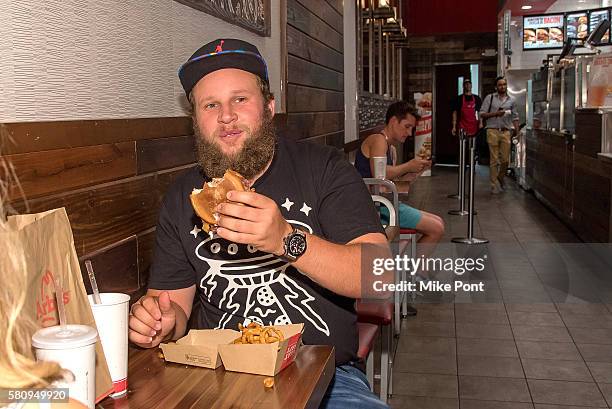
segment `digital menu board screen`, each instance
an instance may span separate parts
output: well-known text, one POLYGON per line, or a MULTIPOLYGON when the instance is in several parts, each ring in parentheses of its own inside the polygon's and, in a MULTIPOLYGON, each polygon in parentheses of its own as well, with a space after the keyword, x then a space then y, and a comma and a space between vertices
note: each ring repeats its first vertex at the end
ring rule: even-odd
POLYGON ((525 16, 523 20, 523 49, 539 49, 562 48, 564 40, 564 34, 563 30, 564 24, 564 14, 558 14, 555 15, 525 16))
POLYGON ((566 32, 567 38, 574 39, 585 40, 588 35, 588 18, 586 12, 581 12, 577 13, 567 14, 566 19, 566 32))
MULTIPOLYGON (((605 20, 609 20, 609 10, 594 10, 589 12, 589 35, 601 21, 605 20)), ((608 43, 610 38, 610 30, 607 30, 599 44, 608 43)))

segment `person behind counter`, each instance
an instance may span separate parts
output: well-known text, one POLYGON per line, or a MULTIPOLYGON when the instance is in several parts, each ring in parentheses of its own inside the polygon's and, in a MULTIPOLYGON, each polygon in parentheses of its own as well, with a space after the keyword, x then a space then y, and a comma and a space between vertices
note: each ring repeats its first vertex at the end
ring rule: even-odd
MULTIPOLYGON (((391 147, 403 142, 410 136, 418 118, 417 109, 403 100, 390 105, 386 111, 385 127, 381 132, 369 135, 362 143, 360 149, 356 152, 355 166, 363 178, 371 178, 374 172, 374 162, 373 157, 387 157, 386 177, 391 180, 397 180, 409 174, 418 175, 431 166, 431 160, 416 158, 400 164, 395 164, 392 158, 391 147)), ((413 208, 401 202, 399 208, 399 227, 417 230, 422 235, 418 243, 422 245, 429 244, 428 251, 432 251, 434 245, 439 242, 444 233, 444 221, 437 215, 413 208)), ((381 217, 384 223, 389 223, 389 215, 387 207, 380 207, 381 217)), ((401 243, 403 248, 406 243, 401 243)))
POLYGON ((194 328, 235 328, 253 321, 265 324, 305 323, 303 339, 306 344, 326 344, 335 346, 336 367, 335 376, 323 399, 322 408, 387 408, 369 389, 365 375, 356 363, 358 342, 354 301, 361 296, 361 251, 364 244, 381 246, 381 256, 390 258, 390 251, 370 195, 355 169, 333 148, 306 143, 297 145, 284 138, 276 138, 273 125, 274 99, 270 92, 266 65, 256 46, 240 40, 224 39, 211 42, 198 49, 178 71, 186 95, 191 103, 199 166, 188 171, 170 187, 162 203, 156 233, 156 245, 147 294, 130 308, 129 339, 143 348, 155 347, 162 341, 181 338, 186 332, 188 319, 192 319, 194 328), (202 188, 205 181, 222 176, 229 167, 246 178, 254 191, 227 193, 232 203, 219 204, 216 234, 205 234, 188 198, 193 188, 202 188), (195 296, 200 308, 191 311, 195 296), (292 240, 300 246, 287 246, 292 240))
POLYGON ((517 112, 515 100, 507 94, 507 83, 505 78, 500 76, 496 80, 496 86, 497 92, 490 94, 484 99, 480 112, 481 118, 486 120, 487 142, 489 146, 490 158, 490 177, 491 193, 497 194, 504 190, 505 185, 504 180, 509 163, 510 158, 511 128, 518 134, 519 130, 519 116, 517 112))

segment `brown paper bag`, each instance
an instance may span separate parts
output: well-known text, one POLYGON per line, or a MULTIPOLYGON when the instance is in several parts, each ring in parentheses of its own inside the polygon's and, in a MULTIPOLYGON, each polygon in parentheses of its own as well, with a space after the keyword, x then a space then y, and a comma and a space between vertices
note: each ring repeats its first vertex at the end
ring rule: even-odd
MULTIPOLYGON (((86 325, 96 328, 95 322, 87 296, 80 269, 71 228, 65 209, 61 208, 41 213, 11 216, 8 217, 9 234, 13 236, 11 240, 22 245, 27 262, 28 288, 27 301, 22 312, 41 327, 58 325, 59 321, 55 303, 54 277, 59 275, 63 291, 63 301, 65 305, 67 323, 86 325)), ((96 346, 96 403, 112 392, 113 386, 101 343, 98 339, 96 346)))

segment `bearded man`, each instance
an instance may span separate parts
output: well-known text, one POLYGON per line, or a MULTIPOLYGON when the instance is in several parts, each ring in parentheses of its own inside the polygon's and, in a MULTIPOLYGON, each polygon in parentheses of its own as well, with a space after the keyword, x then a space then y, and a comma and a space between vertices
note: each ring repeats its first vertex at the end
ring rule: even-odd
POLYGON ((179 76, 191 106, 200 165, 190 170, 170 187, 161 206, 156 235, 156 245, 147 294, 131 308, 129 339, 140 347, 151 348, 166 340, 175 340, 185 335, 190 321, 193 328, 236 328, 254 321, 266 325, 305 323, 303 341, 307 344, 326 344, 335 346, 336 374, 323 401, 323 407, 373 407, 387 407, 371 393, 357 358, 358 339, 354 301, 362 295, 360 268, 363 245, 373 245, 389 249, 370 196, 358 173, 335 149, 311 144, 296 144, 276 136, 273 125, 274 99, 270 92, 266 64, 256 47, 240 40, 224 39, 205 44, 179 69, 179 76), (222 177, 228 168, 238 172, 248 180, 251 191, 229 191, 228 201, 217 206, 217 227, 209 233, 202 231, 202 222, 194 212, 189 199, 190 192, 212 178, 222 177))

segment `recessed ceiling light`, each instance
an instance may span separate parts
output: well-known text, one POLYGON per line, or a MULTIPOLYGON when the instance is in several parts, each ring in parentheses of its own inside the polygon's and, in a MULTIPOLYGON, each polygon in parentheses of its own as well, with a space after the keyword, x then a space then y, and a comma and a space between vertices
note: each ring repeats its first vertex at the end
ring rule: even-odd
POLYGON ((524 10, 528 10, 532 8, 532 6, 530 5, 525 5, 521 6, 521 9, 524 10))

